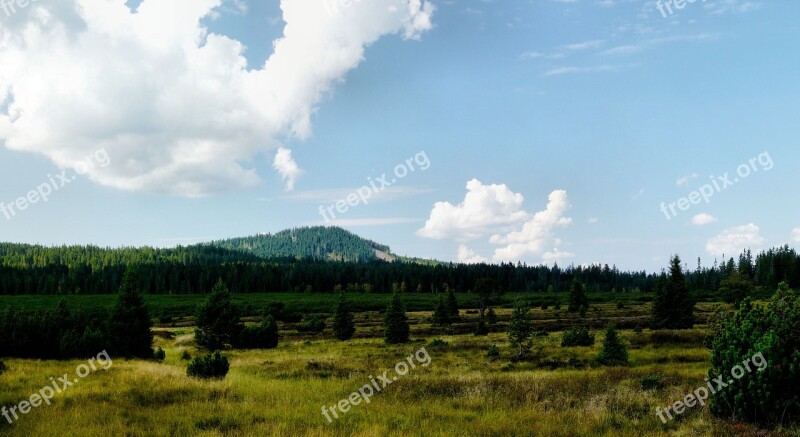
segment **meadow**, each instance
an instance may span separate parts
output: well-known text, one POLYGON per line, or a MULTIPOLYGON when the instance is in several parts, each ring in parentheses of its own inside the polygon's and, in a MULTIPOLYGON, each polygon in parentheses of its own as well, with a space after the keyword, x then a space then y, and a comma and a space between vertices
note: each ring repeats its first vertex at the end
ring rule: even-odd
MULTIPOLYGON (((551 306, 532 310, 538 332, 533 349, 534 359, 514 363, 505 332, 511 309, 498 309, 498 322, 487 337, 470 334, 478 316, 462 309, 460 322, 448 328, 431 327, 429 311, 409 311, 413 341, 390 347, 383 343, 380 312, 363 310, 356 314, 357 331, 355 339, 341 342, 333 338, 330 328, 318 335, 299 334, 292 324, 281 324, 281 342, 276 350, 226 351, 232 370, 223 381, 207 381, 187 378, 184 352, 197 356, 192 327, 160 322, 154 329, 155 345, 166 350, 165 362, 115 359, 108 370, 98 370, 54 397, 53 404, 38 407, 11 426, 0 420, 0 434, 13 436, 102 434, 138 436, 200 435, 209 436, 535 436, 798 435, 799 429, 762 430, 716 418, 699 405, 665 425, 655 414, 656 407, 666 407, 705 383, 710 353, 705 345, 710 332, 707 322, 716 303, 698 303, 696 314, 701 322, 691 331, 652 331, 641 328, 649 312, 649 303, 594 303, 585 320, 551 306), (417 366, 372 397, 370 403, 360 403, 330 423, 321 412, 322 407, 334 405, 388 369, 391 376, 397 363, 424 347, 431 359, 429 367, 417 366), (604 336, 600 328, 612 321, 623 328, 619 331, 631 350, 629 367, 601 367, 591 364, 604 336), (594 346, 565 348, 560 345, 563 328, 588 324, 597 340, 594 346), (499 357, 486 356, 492 344, 499 348, 499 357), (653 386, 643 385, 643 379, 659 382, 653 386)), ((75 368, 86 360, 54 361, 7 359, 8 371, 0 376, 0 405, 13 405, 37 392, 52 377, 75 373, 75 368)), ((310 307, 323 305, 320 295, 296 296, 310 307)), ((190 305, 190 298, 177 296, 172 304, 190 305)), ((240 301, 264 296, 236 295, 240 301)), ((387 296, 375 295, 375 305, 387 296)))

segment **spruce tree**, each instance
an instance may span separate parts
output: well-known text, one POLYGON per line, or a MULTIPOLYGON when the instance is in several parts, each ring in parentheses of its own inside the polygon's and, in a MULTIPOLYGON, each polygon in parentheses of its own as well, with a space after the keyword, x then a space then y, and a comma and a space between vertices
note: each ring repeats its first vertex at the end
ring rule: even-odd
POLYGON ((447 306, 449 311, 449 315, 454 319, 459 317, 459 309, 457 299, 455 293, 453 289, 449 289, 448 294, 447 302, 447 306))
POLYGON ((529 307, 524 301, 519 301, 515 303, 508 329, 508 333, 509 343, 511 347, 515 352, 515 359, 523 359, 529 352, 532 345, 533 326, 529 307))
POLYGON ((628 365, 628 352, 627 347, 619 337, 614 325, 609 325, 606 330, 602 349, 598 354, 596 359, 600 364, 609 365, 628 365))
POLYGON ((581 317, 584 317, 589 306, 589 301, 583 284, 577 281, 573 281, 570 287, 570 294, 568 311, 573 313, 578 312, 580 313, 581 317))
POLYGON ((687 284, 682 270, 680 257, 676 255, 671 259, 670 272, 666 281, 660 281, 656 286, 656 290, 652 308, 651 328, 656 329, 691 329, 694 324, 694 318, 693 311, 695 303, 687 284))
POLYGON ((200 346, 212 350, 220 350, 237 339, 243 329, 238 310, 232 302, 230 294, 221 278, 214 287, 211 293, 203 304, 198 309, 196 316, 195 342, 200 346))
POLYGON ((398 293, 394 293, 387 309, 384 320, 384 335, 386 344, 395 344, 404 343, 409 340, 410 332, 410 328, 403 304, 398 293))
POLYGON ((153 354, 152 345, 152 334, 151 330, 152 322, 142 296, 138 291, 138 282, 136 272, 127 269, 122 279, 117 302, 109 321, 109 333, 112 344, 109 349, 113 356, 145 358, 151 358, 153 354))
POLYGON ((348 340, 353 337, 355 330, 354 318, 349 308, 349 305, 345 298, 344 294, 340 294, 334 314, 333 329, 336 338, 343 341, 348 340))
POLYGON ((445 326, 451 324, 450 317, 450 312, 447 306, 441 296, 440 296, 438 300, 438 304, 433 314, 433 324, 436 326, 445 326))

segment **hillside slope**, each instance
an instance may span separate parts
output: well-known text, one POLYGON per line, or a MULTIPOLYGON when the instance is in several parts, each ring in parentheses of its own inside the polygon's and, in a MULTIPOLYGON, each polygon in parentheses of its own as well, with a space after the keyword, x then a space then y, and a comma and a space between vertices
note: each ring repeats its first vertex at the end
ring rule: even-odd
POLYGON ((339 227, 323 227, 305 227, 286 230, 273 234, 263 234, 254 236, 229 239, 203 244, 223 249, 247 253, 262 258, 270 258, 285 257, 360 262, 372 261, 379 259, 392 261, 396 258, 391 252, 389 247, 361 237, 339 227))

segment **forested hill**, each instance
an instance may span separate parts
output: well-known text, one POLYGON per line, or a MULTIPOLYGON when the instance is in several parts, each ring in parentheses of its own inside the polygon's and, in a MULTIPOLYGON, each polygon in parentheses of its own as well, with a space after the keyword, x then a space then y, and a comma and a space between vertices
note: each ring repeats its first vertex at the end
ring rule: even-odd
POLYGON ((389 247, 363 238, 339 227, 302 227, 283 231, 273 234, 264 234, 248 237, 236 238, 208 243, 204 245, 234 251, 248 253, 264 259, 289 257, 299 259, 309 259, 358 262, 364 262, 378 260, 394 260, 389 247))

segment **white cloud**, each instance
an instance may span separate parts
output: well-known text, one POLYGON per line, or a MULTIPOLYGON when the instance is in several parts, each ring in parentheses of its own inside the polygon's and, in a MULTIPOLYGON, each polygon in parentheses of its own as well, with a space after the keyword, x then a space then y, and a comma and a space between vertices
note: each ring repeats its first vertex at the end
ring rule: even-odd
POLYGON ((792 239, 796 242, 800 243, 800 228, 795 228, 792 233, 792 239))
POLYGON ((573 253, 560 251, 557 247, 552 251, 547 252, 542 255, 542 260, 547 264, 560 262, 574 257, 576 255, 573 253))
POLYGON ((511 232, 505 235, 494 234, 490 239, 490 243, 506 246, 496 249, 493 259, 497 261, 516 261, 526 257, 540 255, 549 244, 557 247, 562 242, 554 237, 553 230, 559 227, 565 227, 572 223, 572 219, 564 216, 565 212, 571 207, 568 200, 567 192, 563 190, 552 191, 549 197, 549 201, 545 210, 536 213, 530 220, 525 223, 520 231, 511 232))
POLYGON ((707 241, 706 250, 709 254, 717 256, 725 255, 728 256, 737 256, 746 249, 754 249, 759 247, 764 243, 765 239, 760 236, 760 228, 753 223, 728 229, 707 241))
POLYGON ((685 176, 682 177, 676 180, 676 185, 679 187, 688 187, 691 180, 699 178, 699 176, 697 173, 693 173, 693 174, 685 176))
POLYGON ((305 172, 299 168, 299 167, 293 158, 291 150, 284 148, 279 148, 275 156, 273 163, 273 168, 281 175, 282 179, 286 181, 286 191, 293 191, 296 180, 305 172))
POLYGON ((457 258, 458 262, 468 264, 473 264, 486 263, 489 261, 487 259, 475 253, 474 251, 463 244, 461 244, 458 249, 457 258))
POLYGON ((365 48, 385 35, 398 34, 413 40, 431 28, 432 4, 422 0, 375 0, 356 2, 334 14, 322 7, 309 7, 305 0, 281 0, 281 7, 285 24, 284 35, 273 43, 274 52, 260 68, 248 69, 242 43, 226 36, 207 32, 201 20, 224 11, 221 0, 144 0, 133 13, 122 0, 68 0, 34 3, 5 20, 0 31, 0 136, 7 148, 44 155, 60 167, 70 167, 98 149, 105 148, 113 164, 91 170, 87 176, 101 184, 127 190, 141 190, 195 196, 260 184, 253 161, 278 148, 282 139, 306 139, 312 134, 311 117, 326 94, 364 59, 365 48))
POLYGON ((502 227, 521 222, 527 219, 528 215, 522 208, 524 197, 520 194, 514 193, 505 185, 483 185, 478 179, 473 179, 466 184, 467 192, 464 201, 457 205, 446 202, 437 202, 434 206, 429 218, 423 228, 417 231, 417 235, 427 238, 437 239, 452 238, 458 240, 470 240, 479 238, 502 227))
MULTIPOLYGON (((554 235, 555 229, 568 226, 573 219, 563 216, 570 207, 566 191, 560 190, 553 191, 549 196, 548 204, 544 210, 533 214, 527 212, 522 208, 523 196, 510 190, 506 185, 484 185, 475 178, 467 183, 467 193, 463 202, 457 205, 446 202, 438 202, 434 205, 429 218, 424 227, 416 233, 423 237, 437 239, 451 238, 460 241, 471 240, 492 235, 487 241, 496 247, 492 258, 494 262, 513 262, 523 260, 538 259, 548 262, 574 257, 572 253, 560 251, 561 240, 554 235)), ((463 244, 458 249, 458 261, 468 263, 487 262, 488 260, 463 244)))
POLYGON ((600 219, 596 217, 592 217, 588 219, 588 224, 595 224, 599 223, 600 219))
POLYGON ((717 222, 718 219, 711 215, 706 213, 702 213, 694 216, 690 222, 694 225, 701 226, 717 222))

